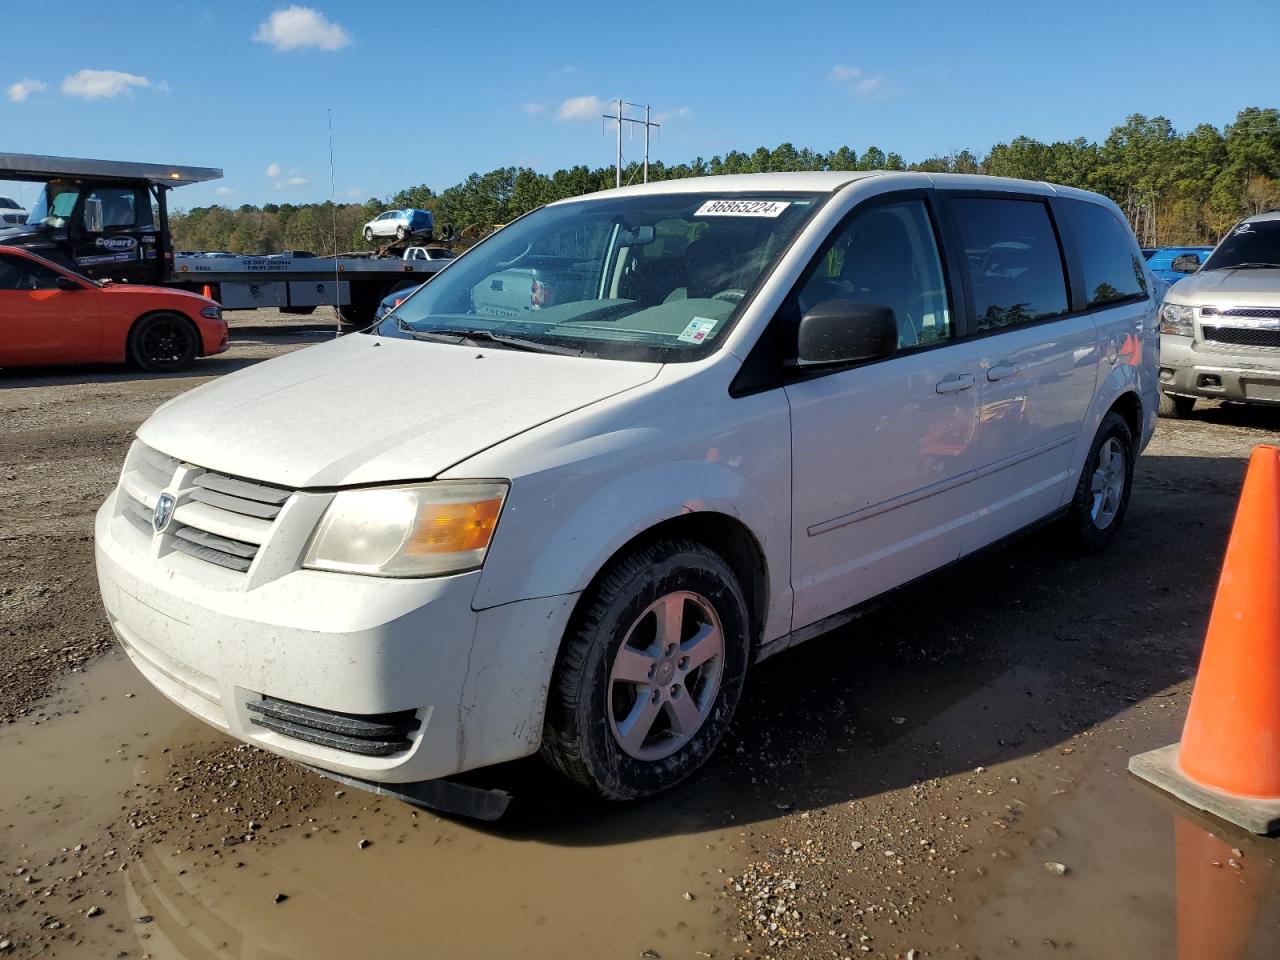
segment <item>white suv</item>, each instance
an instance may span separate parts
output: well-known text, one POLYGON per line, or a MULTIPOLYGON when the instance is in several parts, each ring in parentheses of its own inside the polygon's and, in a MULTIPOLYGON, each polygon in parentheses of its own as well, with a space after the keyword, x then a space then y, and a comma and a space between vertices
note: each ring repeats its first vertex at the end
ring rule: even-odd
POLYGON ((1172 286, 1163 299, 1161 314, 1160 414, 1171 418, 1187 417, 1191 413, 1198 397, 1280 408, 1280 210, 1243 219, 1223 238, 1203 265, 1196 264, 1193 255, 1175 258, 1175 265, 1195 272, 1172 286))
POLYGON ((1089 550, 1103 546, 1123 523, 1136 458, 1156 423, 1158 337, 1151 276, 1116 206, 1095 194, 1037 183, 966 176, 836 172, 688 179, 610 191, 540 208, 483 241, 369 330, 225 376, 165 405, 141 427, 116 488, 96 517, 97 560, 104 604, 125 649, 147 678, 184 708, 235 736, 331 773, 389 788, 539 752, 568 777, 609 798, 635 797, 667 788, 700 766, 726 732, 750 665, 848 619, 879 595, 1053 517, 1089 550))

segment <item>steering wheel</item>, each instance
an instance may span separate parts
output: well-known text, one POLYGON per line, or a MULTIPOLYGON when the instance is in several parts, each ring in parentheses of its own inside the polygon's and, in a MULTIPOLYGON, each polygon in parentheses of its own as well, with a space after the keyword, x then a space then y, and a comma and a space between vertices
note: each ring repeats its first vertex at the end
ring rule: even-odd
POLYGON ((726 288, 712 295, 711 299, 723 300, 732 303, 736 303, 742 300, 746 292, 744 288, 726 288))

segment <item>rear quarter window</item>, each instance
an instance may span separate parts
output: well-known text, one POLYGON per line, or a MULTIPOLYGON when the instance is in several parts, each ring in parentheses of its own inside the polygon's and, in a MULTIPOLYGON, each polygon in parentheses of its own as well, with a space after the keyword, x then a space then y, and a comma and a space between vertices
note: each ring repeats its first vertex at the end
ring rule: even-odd
POLYGON ((1058 209, 1063 212, 1071 239, 1082 264, 1083 282, 1089 307, 1094 307, 1125 300, 1142 298, 1147 295, 1147 280, 1140 249, 1127 225, 1112 211, 1098 204, 1077 200, 1064 200, 1058 209))

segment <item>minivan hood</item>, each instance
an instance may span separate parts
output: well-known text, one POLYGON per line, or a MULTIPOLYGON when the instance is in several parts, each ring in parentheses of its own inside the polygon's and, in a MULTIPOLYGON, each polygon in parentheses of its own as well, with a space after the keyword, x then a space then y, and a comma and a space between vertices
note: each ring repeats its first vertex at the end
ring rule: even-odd
POLYGON ((353 335, 280 357, 216 379, 163 405, 137 432, 142 442, 183 461, 233 475, 296 488, 430 479, 468 457, 542 423, 654 379, 660 364, 591 359, 353 335))
POLYGON ((1172 302, 1192 305, 1237 306, 1280 306, 1280 269, 1264 268, 1247 269, 1218 269, 1203 271, 1184 277, 1171 287, 1167 296, 1172 302))

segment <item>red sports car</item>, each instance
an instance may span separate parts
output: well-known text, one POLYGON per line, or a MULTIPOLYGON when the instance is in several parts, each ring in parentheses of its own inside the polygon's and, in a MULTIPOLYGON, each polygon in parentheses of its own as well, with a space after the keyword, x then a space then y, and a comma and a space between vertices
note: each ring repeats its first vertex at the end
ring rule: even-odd
POLYGON ((0 246, 0 367, 91 362, 129 362, 150 372, 167 372, 185 369, 196 357, 221 353, 228 348, 228 329, 217 302, 192 293, 160 287, 94 281, 20 248, 0 246))

